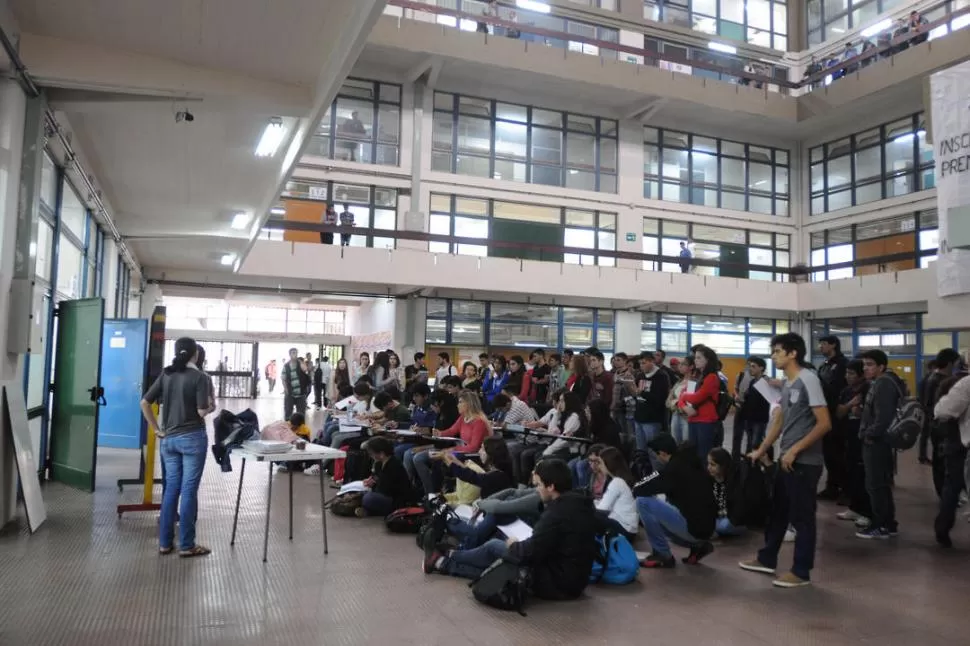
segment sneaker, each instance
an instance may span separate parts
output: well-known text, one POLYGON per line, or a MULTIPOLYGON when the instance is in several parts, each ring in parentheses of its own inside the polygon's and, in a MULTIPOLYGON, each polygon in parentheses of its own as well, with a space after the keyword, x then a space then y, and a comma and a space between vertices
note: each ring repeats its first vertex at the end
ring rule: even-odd
POLYGON ((321 473, 321 469, 319 464, 315 464, 303 470, 303 474, 310 476, 316 476, 321 473))
POLYGON ((811 581, 807 579, 803 579, 790 572, 787 572, 780 576, 771 583, 776 587, 783 588, 793 588, 811 585, 811 581))
POLYGON ((898 537, 899 534, 898 525, 887 529, 889 536, 893 538, 898 537))
POLYGON ((793 528, 789 528, 786 532, 783 539, 784 542, 794 542, 796 537, 796 533, 793 528))
POLYGON ((673 556, 669 554, 665 556, 655 555, 651 553, 639 563, 642 568, 653 569, 667 569, 675 567, 676 561, 673 556))
POLYGON ((890 533, 887 529, 880 527, 869 527, 869 528, 861 530, 854 534, 858 538, 869 540, 885 540, 890 538, 890 533))
POLYGON ((436 569, 437 561, 444 556, 437 548, 435 539, 431 532, 425 534, 422 546, 423 550, 423 558, 422 571, 426 574, 432 574, 436 569))
POLYGON ((738 563, 739 567, 744 570, 754 572, 772 575, 776 573, 775 568, 771 568, 763 564, 756 558, 746 561, 742 561, 738 563))
POLYGON ((857 529, 864 529, 868 528, 871 524, 871 520, 867 517, 861 516, 855 520, 854 524, 857 529))
POLYGON ((836 516, 839 520, 850 521, 856 521, 863 517, 855 512, 851 510, 847 510, 837 514, 836 516))
POLYGON ((714 547, 709 541, 705 541, 691 548, 690 554, 682 559, 682 563, 695 565, 699 563, 702 559, 710 554, 714 551, 714 547))

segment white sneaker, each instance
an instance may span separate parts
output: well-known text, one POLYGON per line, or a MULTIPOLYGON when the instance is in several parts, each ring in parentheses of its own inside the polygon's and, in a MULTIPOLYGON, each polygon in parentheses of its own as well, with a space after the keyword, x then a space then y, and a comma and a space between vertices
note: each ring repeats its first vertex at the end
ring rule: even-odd
POLYGON ((794 529, 790 528, 786 532, 784 538, 784 542, 794 542, 796 537, 796 533, 794 529))
POLYGON ((860 529, 864 529, 868 528, 871 524, 871 520, 868 518, 863 516, 859 516, 854 523, 856 527, 860 529))
POLYGON ((851 510, 846 510, 839 513, 835 516, 840 520, 851 521, 857 521, 861 516, 855 512, 851 510))
POLYGON ((320 474, 321 470, 319 464, 314 464, 304 470, 303 473, 309 476, 315 476, 320 474))

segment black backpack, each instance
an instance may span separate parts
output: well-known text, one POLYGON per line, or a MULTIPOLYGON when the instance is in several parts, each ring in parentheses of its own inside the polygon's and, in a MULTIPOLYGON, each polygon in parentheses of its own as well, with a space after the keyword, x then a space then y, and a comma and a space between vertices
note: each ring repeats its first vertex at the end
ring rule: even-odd
POLYGON ((372 470, 372 460, 366 451, 359 449, 348 449, 344 469, 343 483, 347 483, 365 480, 371 476, 372 470))
POLYGON ((912 448, 916 443, 926 423, 927 415, 925 409, 917 398, 909 396, 894 378, 889 377, 897 391, 899 397, 897 403, 895 415, 886 432, 890 446, 896 450, 907 450, 912 448))
POLYGON ((719 394, 716 409, 719 421, 725 420, 731 409, 735 404, 735 398, 729 393, 726 381, 718 378, 720 388, 719 389, 719 394))
POLYGON ((411 506, 397 509, 389 514, 385 517, 385 526, 391 533, 418 534, 425 521, 430 518, 431 513, 422 506, 411 506))
POLYGON ((764 527, 771 511, 774 480, 776 472, 776 466, 766 466, 760 462, 754 463, 745 458, 739 463, 735 484, 735 495, 730 521, 737 526, 758 527, 764 527))
POLYGON ((512 610, 518 612, 521 616, 526 616, 523 607, 529 591, 531 575, 528 568, 502 558, 498 559, 475 580, 469 583, 474 597, 480 603, 503 610, 512 610))

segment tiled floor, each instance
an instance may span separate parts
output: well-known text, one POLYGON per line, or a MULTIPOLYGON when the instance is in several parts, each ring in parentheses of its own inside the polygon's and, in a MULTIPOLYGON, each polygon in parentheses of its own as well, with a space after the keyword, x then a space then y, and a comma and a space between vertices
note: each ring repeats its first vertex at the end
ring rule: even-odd
MULTIPOLYGON (((33 646, 52 645, 335 644, 572 644, 825 645, 861 644, 934 646, 970 643, 970 527, 962 514, 953 538, 959 547, 946 553, 935 546, 930 528, 935 504, 927 468, 915 466, 912 454, 903 455, 897 492, 902 534, 897 540, 873 544, 852 538, 849 524, 833 519, 837 508, 827 504, 820 507, 821 528, 814 588, 786 591, 771 588, 769 578, 740 571, 735 562, 752 554, 761 540, 755 534, 722 546, 701 566, 641 573, 639 582, 626 587, 591 587, 580 601, 565 603, 532 603, 525 618, 476 605, 462 580, 421 574, 414 538, 387 534, 379 521, 329 517, 331 555, 323 557, 318 482, 310 477, 295 475, 295 537, 287 541, 285 475, 276 476, 268 565, 260 562, 267 467, 258 464, 248 468, 237 545, 228 547, 238 472, 223 475, 210 459, 201 492, 199 538, 215 550, 209 558, 189 560, 157 556, 155 514, 115 515, 115 504, 140 498, 136 487, 119 494, 114 482, 137 471, 137 453, 105 450, 100 454, 98 488, 92 496, 54 484, 45 488, 49 519, 37 536, 29 537, 22 526, 0 536, 0 645, 33 646)), ((264 423, 278 414, 276 401, 257 405, 264 423)), ((785 547, 781 559, 790 560, 790 547, 785 547)), ((234 411, 246 404, 228 403, 234 411)))

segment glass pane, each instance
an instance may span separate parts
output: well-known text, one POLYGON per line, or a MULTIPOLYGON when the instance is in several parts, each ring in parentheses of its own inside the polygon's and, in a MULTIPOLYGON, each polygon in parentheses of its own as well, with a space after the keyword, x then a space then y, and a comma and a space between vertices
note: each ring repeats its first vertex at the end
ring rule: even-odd
POLYGON ((493 303, 491 307, 491 318, 494 320, 517 321, 542 321, 555 322, 558 314, 558 308, 554 306, 531 305, 527 304, 493 303))
POLYGON ((461 115, 458 122, 458 151, 465 153, 489 154, 491 146, 491 126, 488 120, 469 117, 461 115))
POLYGON ((69 231, 75 235, 79 241, 83 243, 85 234, 84 228, 85 224, 86 210, 80 199, 66 178, 63 182, 63 190, 60 216, 62 225, 69 231))
POLYGON ((525 161, 527 157, 527 147, 528 129, 526 125, 503 122, 497 122, 495 126, 495 153, 496 157, 511 158, 525 161))
POLYGON ((554 130, 545 128, 532 128, 532 153, 533 161, 548 164, 561 165, 562 161, 562 132, 558 130, 554 130))
POLYGON ((61 233, 58 261, 57 283, 56 288, 58 292, 67 298, 72 299, 81 297, 83 262, 82 251, 71 242, 65 235, 61 233))

